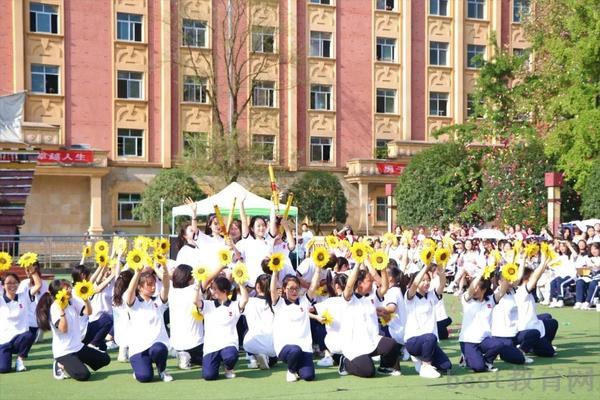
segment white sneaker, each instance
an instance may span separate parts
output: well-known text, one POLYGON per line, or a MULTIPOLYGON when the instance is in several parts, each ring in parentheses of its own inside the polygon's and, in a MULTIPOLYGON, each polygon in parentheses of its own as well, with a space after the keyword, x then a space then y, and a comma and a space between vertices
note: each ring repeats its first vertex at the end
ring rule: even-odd
POLYGON ((549 307, 550 308, 555 308, 557 303, 557 300, 555 299, 553 299, 550 304, 549 307))
POLYGON ((573 307, 573 309, 580 309, 582 307, 582 303, 580 302, 576 302, 573 307))
POLYGON ((421 377, 426 378, 430 378, 432 379, 439 378, 441 375, 432 365, 428 364, 423 364, 420 369, 419 374, 421 377))
POLYGON ((249 362, 247 368, 252 369, 256 369, 259 367, 256 358, 253 356, 252 355, 249 359, 249 362))
POLYGON ((410 358, 411 357, 409 353, 405 347, 403 347, 402 354, 402 361, 408 361, 410 358))
POLYGON ((332 357, 330 356, 326 356, 317 362, 318 367, 319 366, 324 367, 329 367, 333 366, 334 362, 332 357))
POLYGON ((600 312, 600 303, 597 303, 596 306, 596 311, 599 312, 600 312))
POLYGON ((54 379, 61 380, 65 379, 66 375, 64 370, 59 364, 56 360, 54 360, 53 365, 53 375, 54 379))
POLYGON ((286 376, 286 381, 289 382, 295 382, 299 380, 298 375, 288 370, 286 376))
POLYGON ((497 372, 498 370, 498 368, 494 367, 492 363, 486 363, 487 371, 490 372, 497 372))
POLYGON ((177 355, 179 368, 183 370, 187 370, 191 369, 191 357, 189 353, 185 351, 179 351, 177 355))
POLYGON ((525 364, 530 364, 534 362, 533 358, 526 356, 524 358, 525 360, 525 364))
POLYGON ((106 342, 107 350, 107 351, 112 350, 113 350, 119 347, 114 341, 115 340, 111 340, 106 342))
POLYGON ((17 357, 16 359, 16 363, 15 368, 16 366, 16 372, 19 372, 26 371, 26 367, 25 367, 23 359, 21 357, 17 357))
POLYGON ((174 348, 170 348, 169 353, 169 355, 173 358, 177 358, 178 356, 178 352, 174 348))
POLYGON ((258 366, 261 370, 265 370, 270 369, 268 356, 267 356, 263 354, 257 354, 255 357, 258 364, 258 366))
POLYGON ((236 376, 233 369, 231 370, 225 370, 225 378, 230 379, 232 379, 236 377, 236 376))
POLYGON ((381 356, 377 355, 378 356, 371 357, 374 363, 375 362, 380 362, 381 358, 381 356))
POLYGON ((128 362, 128 347, 126 346, 120 346, 119 348, 119 352, 118 356, 117 361, 122 362, 128 362))
POLYGON ((550 305, 550 303, 549 299, 544 299, 546 300, 541 301, 540 304, 546 306, 550 305))
POLYGON ((159 378, 164 382, 169 382, 173 381, 173 377, 169 374, 165 371, 159 373, 159 378))
POLYGON ((461 355, 461 357, 459 361, 459 367, 464 368, 466 368, 466 362, 464 356, 461 355))
POLYGON ((580 309, 583 310, 589 310, 591 309, 590 306, 588 302, 585 302, 581 304, 580 309))
POLYGON ((560 308, 564 307, 564 302, 563 300, 559 300, 558 302, 557 300, 556 307, 556 308, 560 308))

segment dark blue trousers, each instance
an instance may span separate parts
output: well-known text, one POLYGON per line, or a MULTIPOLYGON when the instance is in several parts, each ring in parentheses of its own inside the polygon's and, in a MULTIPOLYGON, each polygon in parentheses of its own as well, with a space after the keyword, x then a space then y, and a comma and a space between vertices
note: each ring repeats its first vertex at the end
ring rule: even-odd
POLYGON ((416 337, 410 338, 405 344, 407 350, 409 354, 422 360, 429 363, 437 369, 443 371, 451 370, 452 365, 447 356, 439 346, 437 341, 437 337, 433 334, 426 334, 416 337))
POLYGON ((208 354, 204 354, 202 362, 203 372, 202 370, 202 375, 205 380, 214 380, 218 379, 220 365, 222 361, 227 371, 235 368, 239 355, 238 349, 233 346, 229 346, 219 350, 208 354))
POLYGON ((598 285, 600 281, 598 280, 593 280, 590 282, 586 282, 582 279, 578 279, 576 282, 576 302, 582 303, 585 302, 591 303, 593 299, 596 295, 598 291, 598 285))
POLYGON ((558 322, 549 314, 541 314, 537 316, 543 322, 545 329, 545 334, 543 338, 540 337, 540 333, 535 329, 524 330, 517 333, 516 340, 522 350, 526 353, 532 352, 538 356, 545 357, 552 357, 555 353, 552 343, 558 329, 558 322))
POLYGON ((168 355, 168 349, 165 344, 158 342, 152 345, 151 347, 140 353, 134 355, 130 357, 130 362, 134 372, 136 380, 143 383, 152 381, 154 373, 153 370, 153 363, 155 364, 159 373, 163 372, 166 368, 166 364, 168 355))
POLYGON ((16 354, 21 357, 25 358, 27 355, 33 344, 35 339, 35 335, 28 331, 22 333, 15 336, 8 342, 0 345, 0 373, 6 373, 11 371, 12 365, 12 355, 16 354))
POLYGON ((288 370, 293 373, 297 373, 301 380, 310 381, 315 380, 315 372, 312 353, 304 352, 302 350, 298 345, 285 345, 278 356, 279 359, 287 364, 288 370))
POLYGON ((102 313, 99 319, 89 323, 87 329, 86 334, 82 342, 87 345, 90 344, 94 346, 103 351, 106 351, 107 348, 105 339, 111 330, 113 326, 113 317, 106 313, 102 313))
POLYGON ((445 340, 449 338, 449 333, 448 328, 451 324, 453 320, 449 317, 445 319, 440 321, 437 321, 437 325, 438 335, 439 340, 445 340))
POLYGON ((509 363, 516 364, 525 364, 525 357, 522 351, 516 347, 516 337, 498 337, 494 336, 494 339, 500 341, 503 345, 499 353, 500 358, 504 361, 509 363))
POLYGON ((503 346, 504 346, 502 342, 492 337, 487 337, 480 343, 460 342, 460 346, 466 365, 475 372, 483 372, 487 371, 486 363, 491 364, 500 352, 503 346))

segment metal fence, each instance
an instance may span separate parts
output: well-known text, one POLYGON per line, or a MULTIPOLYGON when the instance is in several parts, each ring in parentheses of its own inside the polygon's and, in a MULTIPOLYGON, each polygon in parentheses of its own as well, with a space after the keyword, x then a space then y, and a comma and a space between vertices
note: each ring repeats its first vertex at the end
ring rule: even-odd
MULTIPOLYGON (((61 267, 81 260, 83 247, 89 242, 93 243, 101 239, 106 240, 110 245, 114 236, 124 237, 128 239, 131 249, 134 238, 141 235, 133 234, 110 234, 106 235, 96 236, 91 237, 87 235, 0 235, 0 251, 4 251, 13 256, 13 262, 16 263, 18 257, 26 252, 37 252, 39 264, 44 268, 52 268, 61 267)), ((152 238, 161 237, 160 233, 159 234, 145 235, 152 238)), ((168 237, 168 235, 162 235, 162 237, 168 237)))

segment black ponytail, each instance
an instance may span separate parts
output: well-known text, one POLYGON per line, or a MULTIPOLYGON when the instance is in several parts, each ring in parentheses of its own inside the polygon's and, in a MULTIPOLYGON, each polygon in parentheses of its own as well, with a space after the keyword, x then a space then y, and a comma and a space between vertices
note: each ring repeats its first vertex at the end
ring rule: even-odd
POLYGON ((39 328, 44 331, 48 331, 51 329, 50 322, 50 308, 55 299, 56 294, 62 289, 70 286, 68 281, 63 279, 54 279, 50 284, 47 292, 42 295, 36 308, 36 317, 38 324, 39 328))

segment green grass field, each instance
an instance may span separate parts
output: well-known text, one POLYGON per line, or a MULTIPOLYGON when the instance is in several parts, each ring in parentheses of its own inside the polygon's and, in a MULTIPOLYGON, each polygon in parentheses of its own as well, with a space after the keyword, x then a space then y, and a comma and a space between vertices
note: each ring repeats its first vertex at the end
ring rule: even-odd
MULTIPOLYGON (((574 398, 583 399, 600 398, 600 313, 593 311, 575 311, 571 309, 550 309, 539 307, 539 312, 551 312, 560 324, 555 344, 558 348, 558 356, 552 359, 537 359, 530 365, 518 367, 499 361, 495 364, 500 370, 496 373, 476 374, 458 367, 459 347, 457 340, 458 325, 453 323, 451 339, 441 343, 454 365, 450 375, 436 380, 427 380, 419 377, 410 362, 401 363, 403 376, 399 377, 378 376, 372 379, 339 376, 336 367, 318 368, 316 382, 285 383, 285 368, 281 363, 271 371, 248 370, 244 358, 238 364, 236 379, 207 382, 201 379, 201 371, 197 368, 187 371, 177 370, 175 359, 169 358, 168 368, 176 380, 170 383, 156 381, 142 385, 133 379, 130 364, 116 362, 116 351, 111 352, 112 362, 109 366, 92 374, 91 381, 81 383, 73 380, 55 381, 51 373, 51 340, 47 333, 43 342, 35 345, 26 364, 29 370, 22 373, 11 373, 0 376, 0 400, 20 399, 148 399, 152 398, 205 399, 244 399, 249 398, 272 399, 284 397, 290 399, 363 399, 430 398, 493 399, 500 398, 563 399, 574 398)), ((445 296, 448 313, 455 321, 460 321, 460 307, 455 297, 445 296)))

